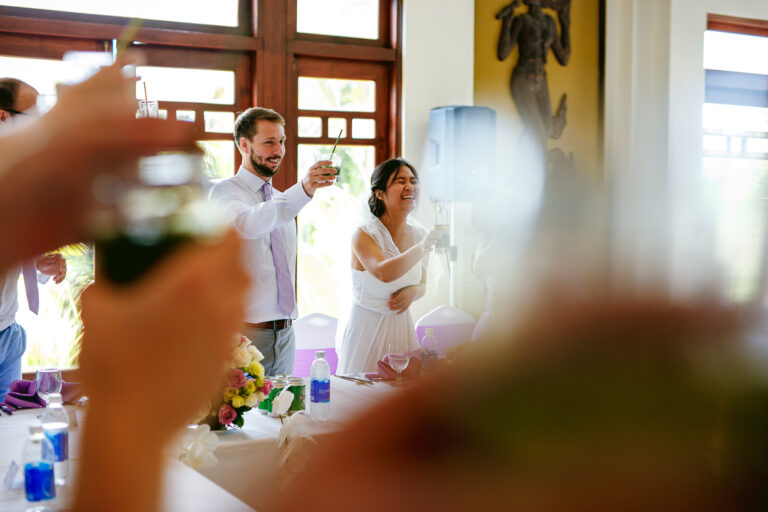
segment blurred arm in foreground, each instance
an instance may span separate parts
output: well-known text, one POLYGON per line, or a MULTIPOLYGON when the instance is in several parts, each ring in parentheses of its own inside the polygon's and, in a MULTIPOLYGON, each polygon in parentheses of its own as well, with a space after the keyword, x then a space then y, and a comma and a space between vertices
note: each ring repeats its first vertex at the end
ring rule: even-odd
POLYGON ((0 215, 0 274, 15 263, 69 243, 85 239, 85 221, 92 205, 92 184, 98 173, 113 172, 141 156, 167 149, 194 149, 194 141, 191 126, 187 123, 154 119, 135 119, 136 104, 132 91, 136 79, 124 77, 122 67, 133 61, 125 56, 112 66, 103 69, 87 81, 63 89, 55 106, 33 123, 5 131, 0 138, 0 215))
POLYGON ((75 510, 102 510, 107 502, 112 510, 157 510, 162 480, 163 448, 178 429, 184 427, 207 400, 222 378, 231 349, 232 337, 243 321, 245 294, 249 281, 240 261, 240 241, 231 230, 224 240, 214 245, 185 247, 161 262, 135 285, 117 287, 104 280, 91 286, 83 296, 83 319, 85 330, 81 360, 81 370, 91 402, 83 438, 83 459, 75 510), (141 439, 138 443, 124 441, 129 439, 141 439))
POLYGON ((447 371, 381 404, 318 449, 317 457, 268 510, 356 510, 364 502, 367 510, 706 510, 755 509, 766 503, 764 485, 768 447, 764 433, 768 418, 768 387, 739 351, 738 341, 745 320, 740 313, 713 303, 676 304, 657 297, 586 295, 580 299, 566 299, 564 294, 555 294, 531 311, 504 344, 472 346, 487 352, 465 354, 447 371))
MULTIPOLYGON (((92 400, 83 438, 83 454, 74 510, 155 510, 161 486, 162 446, 202 406, 221 376, 230 349, 232 336, 241 326, 247 277, 241 265, 239 239, 232 231, 221 239, 191 243, 175 252, 135 284, 118 288, 101 280, 85 292, 83 299, 84 336, 81 369, 85 390, 92 400), (167 396, 160 396, 158 389, 172 390, 167 396), (141 435, 141 443, 124 442, 141 435)), ((193 149, 194 140, 189 124, 155 119, 135 119, 134 79, 123 76, 122 67, 131 61, 123 58, 83 83, 66 88, 51 111, 29 124, 12 126, 0 135, 0 263, 0 274, 21 260, 74 241, 85 240, 94 179, 101 173, 116 172, 139 157, 166 149, 193 149)))

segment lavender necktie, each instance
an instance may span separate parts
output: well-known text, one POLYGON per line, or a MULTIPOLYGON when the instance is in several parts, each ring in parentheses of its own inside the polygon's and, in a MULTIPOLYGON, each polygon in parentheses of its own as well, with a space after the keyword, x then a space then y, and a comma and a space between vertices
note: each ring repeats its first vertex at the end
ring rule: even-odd
MULTIPOLYGON (((276 273, 278 293, 278 304, 279 308, 287 317, 291 316, 295 307, 294 289, 292 284, 286 250, 282 234, 282 228, 278 227, 270 232, 270 236, 271 250, 276 273)), ((263 187, 264 196, 266 201, 271 200, 272 194, 272 188, 270 183, 265 183, 263 187)))
POLYGON ((39 309, 39 294, 37 284, 37 276, 34 262, 30 262, 23 264, 22 269, 24 279, 27 298, 29 308, 33 313, 37 314, 39 309))

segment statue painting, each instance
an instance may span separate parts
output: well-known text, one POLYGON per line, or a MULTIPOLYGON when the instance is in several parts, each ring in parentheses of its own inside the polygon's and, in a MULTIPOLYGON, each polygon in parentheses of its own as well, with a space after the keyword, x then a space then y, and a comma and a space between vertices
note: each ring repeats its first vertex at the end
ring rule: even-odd
POLYGON ((520 0, 515 0, 496 13, 496 18, 502 20, 502 26, 498 42, 497 55, 500 61, 505 60, 516 46, 519 48, 519 57, 513 71, 510 84, 511 92, 523 124, 524 134, 531 136, 541 152, 546 152, 547 140, 560 138, 566 123, 566 95, 562 95, 556 114, 552 114, 547 80, 546 63, 550 48, 559 63, 564 66, 568 63, 570 56, 570 40, 569 33, 571 0, 522 0, 528 8, 527 12, 515 15, 515 9, 521 4, 520 0), (544 12, 545 7, 556 11, 560 26, 559 35, 556 21, 552 16, 544 12))

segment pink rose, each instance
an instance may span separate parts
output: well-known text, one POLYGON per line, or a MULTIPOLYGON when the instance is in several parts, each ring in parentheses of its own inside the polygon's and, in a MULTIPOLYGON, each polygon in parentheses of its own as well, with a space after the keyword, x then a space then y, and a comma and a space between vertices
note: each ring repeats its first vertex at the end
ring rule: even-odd
POLYGON ((237 412, 233 408, 226 404, 223 404, 220 408, 218 413, 219 421, 222 425, 229 425, 235 420, 237 416, 237 412))
POLYGON ((269 380, 264 380, 264 384, 263 385, 259 390, 260 391, 266 395, 268 395, 270 392, 272 388, 272 382, 269 380))
POLYGON ((234 368, 230 370, 228 376, 228 385, 233 388, 238 389, 246 385, 247 381, 247 378, 241 369, 234 368))

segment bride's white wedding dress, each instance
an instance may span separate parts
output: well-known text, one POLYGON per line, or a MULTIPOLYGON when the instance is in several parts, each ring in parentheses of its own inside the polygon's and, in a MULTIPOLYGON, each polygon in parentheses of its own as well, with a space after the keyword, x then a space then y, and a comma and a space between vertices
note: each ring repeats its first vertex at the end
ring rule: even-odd
MULTIPOLYGON (((426 257, 399 278, 389 283, 378 280, 367 271, 352 270, 352 280, 353 292, 351 312, 339 347, 339 361, 337 373, 372 372, 378 370, 377 363, 387 352, 387 347, 391 340, 407 340, 410 351, 419 347, 410 309, 400 314, 389 309, 387 304, 392 294, 402 288, 420 283, 426 261, 426 257)), ((362 230, 376 242, 385 258, 397 257, 401 253, 393 241, 389 232, 380 220, 374 217, 361 226, 362 230)), ((414 240, 420 240, 427 234, 426 230, 409 222, 408 224, 414 231, 414 240)))

